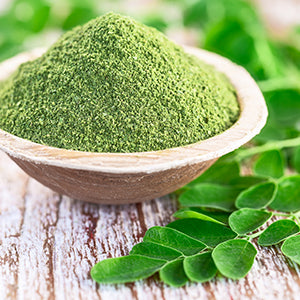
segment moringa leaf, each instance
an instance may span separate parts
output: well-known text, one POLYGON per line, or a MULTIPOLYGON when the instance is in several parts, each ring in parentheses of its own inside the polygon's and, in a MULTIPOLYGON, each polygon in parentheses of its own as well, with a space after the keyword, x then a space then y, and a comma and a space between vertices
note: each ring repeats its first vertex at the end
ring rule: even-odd
POLYGON ((239 239, 235 239, 226 241, 220 244, 213 250, 212 255, 213 260, 218 270, 225 276, 232 279, 239 279, 245 277, 250 270, 252 266, 257 253, 255 247, 249 242, 245 240, 239 239))
POLYGON ((230 181, 230 185, 234 186, 237 188, 246 189, 254 185, 265 182, 267 179, 268 178, 257 176, 240 176, 230 181))
POLYGON ((159 272, 160 278, 163 282, 171 286, 178 287, 183 286, 188 280, 188 278, 185 273, 183 266, 183 258, 182 258, 167 263, 159 272))
POLYGON ((300 175, 290 175, 292 176, 288 176, 281 178, 278 182, 278 189, 275 197, 270 206, 272 209, 284 212, 292 212, 300 210, 300 175))
POLYGON ((260 227, 269 220, 272 216, 272 212, 261 211, 248 208, 243 208, 241 209, 236 211, 231 214, 229 218, 229 224, 232 230, 239 234, 240 235, 244 235, 257 229, 260 227))
POLYGON ((239 176, 240 172, 240 168, 239 164, 235 161, 229 162, 218 161, 215 163, 201 175, 186 186, 191 187, 192 187, 200 183, 206 183, 223 184, 227 184, 232 180, 239 176))
POLYGON ((186 257, 184 260, 183 264, 185 272, 188 278, 192 281, 201 282, 205 282, 211 280, 216 275, 217 269, 211 255, 211 252, 206 252, 198 254, 197 254, 193 256, 186 257))
POLYGON ((184 233, 172 228, 166 227, 155 226, 148 229, 143 239, 144 242, 150 242, 162 245, 168 247, 172 248, 182 253, 187 256, 195 254, 206 248, 206 245, 199 241, 189 236, 184 233))
POLYGON ((294 221, 287 219, 283 219, 275 222, 270 225, 260 236, 258 240, 258 244, 262 246, 269 246, 277 244, 286 239, 286 238, 299 232, 299 227, 294 221))
POLYGON ((229 228, 225 226, 213 222, 196 219, 188 218, 190 219, 183 219, 177 220, 168 224, 167 227, 176 229, 177 230, 200 241, 208 246, 213 247, 224 241, 232 239, 236 237, 236 233, 229 228))
POLYGON ((156 259, 138 255, 131 255, 115 258, 106 259, 96 264, 91 270, 91 278, 99 283, 106 283, 111 284, 131 282, 149 277, 162 268, 168 261, 156 259))
POLYGON ((275 178, 279 178, 283 176, 284 174, 284 169, 285 165, 283 156, 281 151, 277 150, 273 150, 262 153, 254 165, 254 173, 257 175, 275 178))
POLYGON ((130 255, 140 255, 148 257, 170 261, 182 256, 182 253, 172 248, 167 247, 162 245, 150 242, 142 242, 135 245, 130 252, 130 255))
POLYGON ((241 192, 238 196, 236 200, 235 204, 237 208, 249 208, 258 209, 267 207, 273 200, 275 196, 277 188, 276 184, 272 182, 264 182, 266 183, 261 183, 253 186, 241 192))
POLYGON ((300 264, 300 235, 296 235, 298 236, 292 236, 285 240, 281 248, 282 251, 284 255, 288 257, 292 260, 296 262, 298 264, 300 264))
POLYGON ((237 196, 241 191, 241 189, 229 186, 224 186, 216 184, 206 183, 202 183, 204 184, 199 184, 181 194, 179 198, 179 202, 180 202, 182 206, 190 206, 212 208, 218 209, 229 212, 235 209, 234 203, 237 196))
POLYGON ((223 212, 212 212, 206 211, 196 207, 195 208, 191 207, 193 208, 184 208, 179 210, 173 214, 174 217, 179 219, 190 218, 195 218, 204 220, 218 223, 224 225, 228 224, 228 221, 229 213, 223 212))

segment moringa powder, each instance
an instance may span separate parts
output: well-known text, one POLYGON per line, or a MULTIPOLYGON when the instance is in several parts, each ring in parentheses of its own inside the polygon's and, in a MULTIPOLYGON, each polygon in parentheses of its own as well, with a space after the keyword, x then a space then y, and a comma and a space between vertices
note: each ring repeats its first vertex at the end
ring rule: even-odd
POLYGON ((18 70, 0 89, 0 128, 19 137, 38 143, 61 148, 94 152, 137 152, 158 150, 186 145, 206 139, 222 132, 231 126, 239 117, 239 108, 234 89, 225 77, 213 68, 200 61, 195 57, 185 53, 183 49, 169 40, 161 33, 130 18, 113 13, 108 13, 66 33, 41 57, 35 60, 21 65, 18 70))

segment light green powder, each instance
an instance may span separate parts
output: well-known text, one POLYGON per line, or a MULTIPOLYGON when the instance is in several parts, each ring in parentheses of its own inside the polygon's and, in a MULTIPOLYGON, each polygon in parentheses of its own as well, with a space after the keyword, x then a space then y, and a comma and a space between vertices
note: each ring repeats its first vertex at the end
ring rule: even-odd
POLYGON ((168 40, 163 34, 130 18, 113 13, 109 13, 74 29, 61 37, 42 57, 22 65, 18 70, 0 89, 0 128, 15 135, 38 143, 61 148, 95 152, 137 152, 158 150, 186 145, 206 139, 222 132, 231 126, 239 117, 239 108, 234 90, 225 77, 193 56, 186 54, 181 47, 168 40))

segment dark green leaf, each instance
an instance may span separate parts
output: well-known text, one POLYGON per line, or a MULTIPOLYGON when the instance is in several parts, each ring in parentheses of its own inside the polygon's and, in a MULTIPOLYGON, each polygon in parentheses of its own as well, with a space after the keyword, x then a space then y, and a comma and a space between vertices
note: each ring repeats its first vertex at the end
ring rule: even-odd
POLYGON ((202 183, 204 184, 199 184, 181 194, 179 198, 179 202, 184 206, 191 206, 213 208, 218 209, 229 212, 234 210, 235 206, 234 207, 235 200, 237 196, 241 191, 241 189, 229 186, 223 186, 215 184, 207 183, 202 183))
POLYGON ((212 257, 217 268, 223 275, 232 279, 239 279, 245 277, 250 270, 253 264, 257 252, 254 246, 249 242, 245 240, 237 239, 226 241, 220 244, 214 249, 212 253, 212 257))
POLYGON ((273 151, 268 151, 261 154, 261 155, 256 162, 254 166, 254 173, 258 175, 263 176, 275 178, 279 178, 283 176, 284 174, 284 159, 282 155, 281 151, 275 150, 271 150, 273 151))
POLYGON ((179 219, 190 218, 195 218, 204 220, 214 222, 225 225, 229 223, 228 222, 229 213, 223 212, 212 212, 206 211, 196 207, 195 208, 191 207, 193 208, 184 208, 179 210, 173 214, 173 216, 179 219))
POLYGON ((186 257, 184 260, 184 269, 187 276, 190 280, 198 282, 205 282, 210 280, 216 275, 217 269, 213 261, 211 254, 211 252, 205 252, 192 256, 186 257))
POLYGON ((239 208, 249 208, 258 209, 266 207, 273 201, 275 194, 276 190, 276 186, 275 183, 271 182, 265 182, 267 183, 262 183, 251 187, 246 190, 245 190, 238 195, 235 205, 239 208))
POLYGON ((229 224, 232 230, 239 234, 239 235, 243 235, 253 231, 257 229, 263 225, 265 223, 272 217, 272 213, 264 211, 256 210, 248 208, 243 208, 239 210, 232 213, 229 218, 229 224))
POLYGON ((235 238, 237 234, 229 228, 219 224, 213 222, 189 218, 191 219, 185 219, 177 220, 168 224, 167 226, 173 228, 190 236, 196 239, 209 246, 213 247, 224 241, 235 238))
POLYGON ((279 220, 271 224, 260 236, 258 240, 258 244, 262 246, 269 246, 274 245, 279 243, 291 235, 293 235, 299 232, 299 227, 294 221, 286 219, 282 219, 284 220, 279 220))
POLYGON ((143 242, 135 245, 130 252, 130 255, 140 255, 158 259, 161 259, 169 261, 177 258, 182 255, 182 253, 176 250, 159 244, 148 242, 143 242))
POLYGON ((291 212, 300 210, 300 175, 291 175, 293 176, 288 176, 281 179, 278 183, 278 190, 274 199, 270 206, 272 209, 284 212, 291 212))
POLYGON ((171 286, 178 287, 183 286, 188 280, 188 279, 184 271, 183 264, 183 259, 177 259, 166 264, 159 272, 160 277, 163 282, 171 286))
POLYGON ((219 162, 219 161, 215 163, 207 170, 201 175, 193 181, 188 184, 189 187, 195 186, 196 184, 203 183, 226 184, 227 184, 232 180, 238 177, 239 177, 240 169, 239 165, 236 161, 230 162, 219 162))
POLYGON ((254 185, 265 182, 267 180, 265 177, 251 176, 241 176, 230 181, 230 185, 234 186, 237 188, 246 189, 254 185))
POLYGON ((206 248, 206 245, 195 239, 183 233, 172 228, 155 226, 148 229, 143 239, 144 242, 150 242, 155 243, 172 248, 181 252, 185 255, 192 255, 197 253, 206 248))
POLYGON ((296 235, 298 236, 293 236, 286 239, 281 248, 282 251, 284 255, 288 257, 292 260, 296 262, 298 264, 300 264, 300 235, 296 235))
POLYGON ((122 257, 106 259, 96 264, 91 270, 91 275, 92 279, 100 283, 122 283, 131 282, 142 279, 146 278, 152 275, 160 269, 166 264, 166 261, 142 256, 138 255, 130 255, 122 257))

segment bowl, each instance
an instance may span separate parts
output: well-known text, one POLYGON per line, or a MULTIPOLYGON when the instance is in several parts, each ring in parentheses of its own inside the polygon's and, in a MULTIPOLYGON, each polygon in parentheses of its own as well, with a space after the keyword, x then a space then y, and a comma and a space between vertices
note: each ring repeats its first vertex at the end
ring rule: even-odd
MULTIPOLYGON (((123 153, 92 153, 55 148, 35 143, 15 136, 0 129, 0 148, 18 165, 29 175, 41 183, 55 191, 73 198, 90 202, 106 204, 121 204, 141 202, 165 195, 183 186, 197 177, 209 167, 220 157, 240 147, 258 134, 265 124, 267 116, 267 108, 261 92, 257 85, 245 69, 235 64, 229 60, 216 54, 200 49, 189 47, 184 47, 186 52, 191 53, 207 63, 212 65, 227 76, 237 91, 237 96, 241 111, 238 121, 231 127, 222 133, 209 139, 185 146, 153 152, 123 153)), ((30 52, 20 54, 0 64, 0 80, 7 78, 21 63, 38 57, 43 53, 44 49, 36 49, 30 52)))

